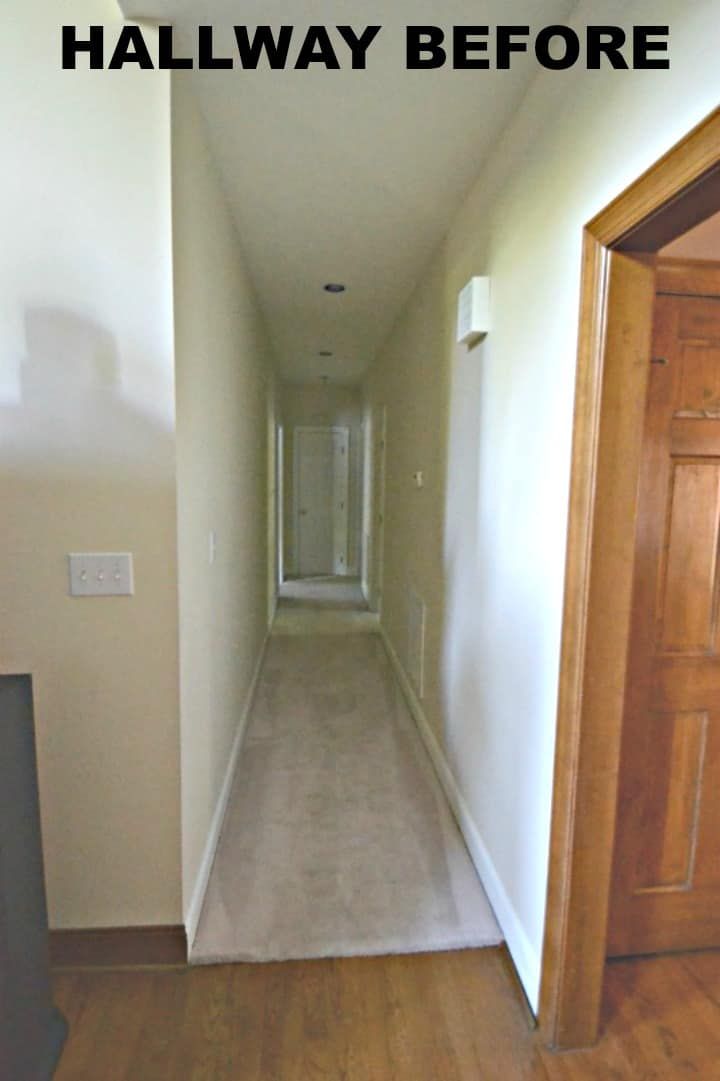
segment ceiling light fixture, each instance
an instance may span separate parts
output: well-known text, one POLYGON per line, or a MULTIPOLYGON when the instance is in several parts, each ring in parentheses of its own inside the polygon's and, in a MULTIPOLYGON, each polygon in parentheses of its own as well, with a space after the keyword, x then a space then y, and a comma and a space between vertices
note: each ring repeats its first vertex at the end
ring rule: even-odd
POLYGON ((324 285, 324 291, 334 294, 338 294, 342 293, 346 291, 346 286, 341 283, 330 282, 324 285))

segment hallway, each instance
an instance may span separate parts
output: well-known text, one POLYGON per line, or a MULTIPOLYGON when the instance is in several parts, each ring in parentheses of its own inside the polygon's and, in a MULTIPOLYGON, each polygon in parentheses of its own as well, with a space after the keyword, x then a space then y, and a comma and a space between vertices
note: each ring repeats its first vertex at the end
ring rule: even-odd
MULTIPOLYGON (((191 957, 193 963, 399 953, 498 944, 502 937, 377 634, 275 634, 270 640, 191 957)), ((352 586, 335 584, 341 600, 352 586)), ((325 589, 327 604, 332 604, 332 584, 325 589)))
MULTIPOLYGON (((57 998, 72 1028, 59 1076, 76 1081, 297 1081, 720 1081, 720 952, 607 962, 620 876, 651 910, 666 907, 683 931, 697 880, 700 936, 720 909, 704 903, 704 875, 718 870, 720 755, 713 736, 720 674, 720 333, 710 329, 699 302, 720 296, 720 96, 716 3, 547 0, 360 5, 298 2, 289 20, 261 0, 85 0, 72 6, 36 0, 4 8, 5 169, 0 174, 4 268, 0 322, 0 674, 31 680, 36 767, 28 780, 39 805, 44 904, 52 956, 99 970, 57 974, 57 998), (643 437, 648 388, 674 388, 662 469, 653 430, 643 437), (682 262, 689 302, 653 319, 678 293, 682 262), (663 509, 638 481, 667 478, 663 509), (667 622, 634 601, 635 581, 667 622), (604 985, 603 1042, 592 1047, 604 985), (541 42, 552 45, 554 70, 540 62, 541 42), (551 1056, 544 1044, 590 1050, 551 1056), (99 971, 118 962, 144 971, 99 971)), ((15 875, 0 884, 0 998, 31 1015, 4 970, 33 958, 4 932, 15 875)), ((5 1068, 0 1017, 0 1081, 29 1074, 5 1068)))

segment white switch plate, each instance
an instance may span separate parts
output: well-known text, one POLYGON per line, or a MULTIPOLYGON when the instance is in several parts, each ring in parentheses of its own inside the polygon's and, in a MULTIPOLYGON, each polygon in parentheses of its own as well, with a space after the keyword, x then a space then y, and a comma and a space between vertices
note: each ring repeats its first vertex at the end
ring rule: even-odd
POLYGON ((133 562, 131 553, 72 553, 68 555, 69 569, 70 596, 95 596, 134 595, 133 562))

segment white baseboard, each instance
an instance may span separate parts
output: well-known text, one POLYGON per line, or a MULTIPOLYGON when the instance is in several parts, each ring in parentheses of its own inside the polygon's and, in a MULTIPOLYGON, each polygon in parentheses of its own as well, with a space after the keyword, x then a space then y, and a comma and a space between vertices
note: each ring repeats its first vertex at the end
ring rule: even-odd
POLYGON ((228 803, 242 744, 262 667, 269 637, 269 632, 265 637, 256 664, 239 721, 229 758, 224 779, 218 798, 206 841, 191 898, 184 919, 188 948, 190 952, 195 938, 210 875, 228 803))
POLYGON ((386 651, 417 727, 457 822, 479 877, 493 909, 532 1010, 537 1013, 538 1008, 541 965, 539 953, 531 943, 499 876, 464 797, 444 754, 430 726, 421 703, 385 630, 381 625, 380 632, 386 651))

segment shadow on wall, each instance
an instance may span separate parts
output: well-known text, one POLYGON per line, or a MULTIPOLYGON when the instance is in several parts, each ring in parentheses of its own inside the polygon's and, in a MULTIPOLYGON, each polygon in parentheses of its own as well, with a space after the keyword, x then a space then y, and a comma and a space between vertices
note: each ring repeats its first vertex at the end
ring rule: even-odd
POLYGON ((49 913, 52 926, 84 926, 87 919, 145 924, 167 914, 167 882, 179 882, 177 817, 170 812, 177 802, 177 614, 174 434, 149 414, 156 402, 149 391, 147 415, 130 405, 123 394, 122 373, 147 365, 149 375, 170 367, 168 358, 144 357, 131 340, 129 354, 121 357, 115 337, 106 328, 75 312, 49 306, 36 306, 25 309, 25 355, 18 369, 15 401, 0 405, 0 504, 4 520, 0 538, 0 664, 33 674, 49 913), (135 597, 79 599, 68 596, 67 553, 74 551, 131 551, 135 557, 135 597))
POLYGON ((20 366, 20 402, 0 406, 0 469, 4 473, 30 472, 55 475, 65 472, 98 475, 112 471, 117 481, 129 474, 155 483, 174 475, 174 447, 172 433, 123 399, 120 359, 114 336, 102 326, 73 312, 51 307, 27 308, 24 319, 27 353, 20 366))

